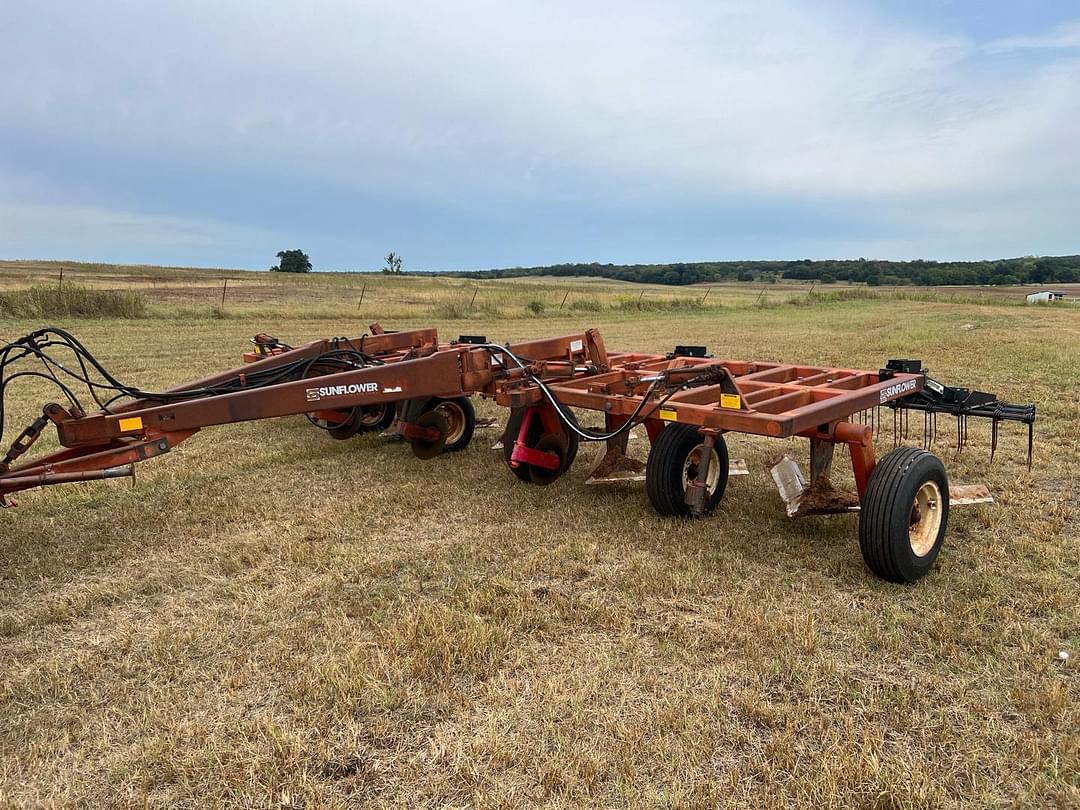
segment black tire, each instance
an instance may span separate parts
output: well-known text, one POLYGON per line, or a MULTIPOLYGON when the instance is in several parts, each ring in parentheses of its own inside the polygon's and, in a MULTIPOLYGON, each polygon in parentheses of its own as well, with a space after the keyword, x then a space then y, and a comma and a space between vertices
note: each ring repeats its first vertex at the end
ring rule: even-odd
POLYGON ((357 418, 359 425, 359 432, 382 431, 389 427, 394 421, 396 409, 396 403, 384 403, 379 405, 361 406, 356 409, 358 413, 357 418))
POLYGON ((432 440, 421 438, 413 438, 409 440, 413 455, 424 460, 432 459, 443 452, 449 429, 449 424, 445 416, 437 411, 427 411, 419 416, 414 423, 418 426, 436 430, 439 435, 437 439, 432 440))
POLYGON ((942 546, 947 527, 949 508, 949 490, 947 477, 942 461, 932 454, 919 448, 899 448, 890 452, 877 462, 869 479, 861 507, 859 522, 859 544, 865 563, 875 575, 887 581, 899 583, 912 583, 931 570, 942 546))
MULTIPOLYGON (((564 425, 566 447, 564 460, 560 467, 560 475, 568 470, 576 458, 579 448, 580 440, 578 435, 569 427, 564 425)), ((578 427, 578 423, 572 411, 566 409, 567 417, 574 427, 578 427)))
MULTIPOLYGON (((519 434, 525 410, 524 408, 512 408, 502 438, 502 452, 505 464, 520 481, 530 482, 531 478, 528 465, 511 466, 511 458, 516 440, 519 434)), ((534 446, 540 435, 541 427, 538 420, 534 415, 526 439, 527 446, 534 446)))
MULTIPOLYGON (((690 517, 691 513, 685 501, 686 483, 696 476, 695 452, 700 455, 699 448, 703 447, 703 437, 695 426, 675 423, 667 426, 660 432, 651 448, 646 464, 646 488, 649 499, 656 511, 662 515, 690 517)), ((713 461, 717 474, 715 482, 706 496, 701 515, 707 515, 714 511, 725 491, 729 473, 729 456, 723 436, 717 435, 714 446, 716 457, 713 461)))
MULTIPOLYGON (((517 439, 526 408, 512 408, 502 438, 502 449, 504 461, 518 479, 527 482, 542 483, 534 478, 531 465, 524 464, 517 467, 510 466, 514 445, 517 439)), ((543 480, 542 485, 549 484, 566 472, 575 460, 579 447, 579 436, 569 428, 565 428, 565 438, 560 437, 560 444, 564 446, 561 453, 562 461, 555 471, 543 471, 537 477, 543 480)), ((556 434, 544 434, 542 422, 538 416, 533 416, 526 439, 527 447, 537 448, 541 440, 556 434)), ((568 417, 576 427, 577 422, 572 412, 567 411, 568 417)))
POLYGON ((535 449, 542 452, 555 454, 559 459, 559 466, 552 470, 532 465, 526 465, 531 482, 539 486, 547 486, 557 480, 565 471, 569 465, 565 463, 568 447, 565 436, 556 434, 544 434, 539 439, 535 449))
POLYGON ((449 399, 432 398, 426 405, 424 411, 439 411, 447 420, 449 424, 449 431, 443 452, 457 452, 466 448, 473 438, 476 422, 475 410, 470 397, 458 397, 449 399))
POLYGON ((309 421, 317 427, 324 431, 332 438, 338 440, 345 440, 351 438, 362 430, 358 417, 359 413, 358 407, 348 409, 338 409, 334 412, 341 414, 343 418, 342 422, 331 423, 326 420, 308 414, 309 421))

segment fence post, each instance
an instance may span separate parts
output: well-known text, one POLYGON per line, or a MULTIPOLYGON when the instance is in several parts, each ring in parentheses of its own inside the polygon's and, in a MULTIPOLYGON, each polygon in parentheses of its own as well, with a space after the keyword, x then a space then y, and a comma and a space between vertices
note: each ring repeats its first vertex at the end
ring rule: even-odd
POLYGON ((709 294, 710 292, 711 294, 712 287, 709 287, 699 303, 699 305, 703 305, 709 294))
POLYGON ((222 295, 221 300, 221 306, 224 307, 226 298, 227 287, 228 283, 228 279, 224 280, 222 295))
POLYGON ((569 290, 567 290, 561 303, 560 302, 559 310, 561 311, 567 299, 569 294, 569 290))
POLYGON ((366 280, 363 284, 361 293, 360 298, 358 304, 358 309, 362 305, 364 297, 366 290, 366 280))
POLYGON ((474 289, 474 293, 470 301, 469 308, 470 309, 472 308, 479 289, 478 284, 474 289))
POLYGON ((63 277, 64 271, 61 266, 59 277, 59 292, 62 297, 63 291, 63 277))

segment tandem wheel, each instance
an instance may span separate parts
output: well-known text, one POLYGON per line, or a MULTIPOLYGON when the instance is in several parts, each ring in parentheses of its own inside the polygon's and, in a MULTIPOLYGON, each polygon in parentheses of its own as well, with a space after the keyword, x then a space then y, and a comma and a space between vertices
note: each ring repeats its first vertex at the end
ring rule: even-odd
POLYGON ((384 403, 377 405, 361 406, 354 409, 357 413, 357 420, 359 424, 359 432, 366 432, 386 430, 393 422, 396 414, 396 403, 384 403))
POLYGON ((324 431, 332 438, 338 440, 345 440, 354 436, 363 429, 358 416, 359 408, 348 408, 307 414, 308 420, 314 425, 324 431))
POLYGON ((444 452, 458 452, 468 446, 474 434, 476 421, 475 410, 471 400, 467 397, 458 397, 449 399, 431 399, 424 410, 435 411, 443 415, 449 423, 444 452))
POLYGON ((873 468, 861 506, 859 521, 859 542, 864 561, 877 576, 890 582, 912 583, 930 571, 941 549, 947 526, 949 511, 949 486, 944 466, 936 456, 919 448, 898 448, 885 455, 873 468))
POLYGON ((728 452, 722 435, 717 435, 712 450, 706 445, 697 427, 673 422, 660 431, 649 453, 646 466, 646 488, 649 499, 656 511, 662 515, 691 517, 691 511, 686 501, 686 491, 698 474, 698 466, 707 451, 712 453, 708 469, 702 515, 709 515, 720 502, 726 488, 729 472, 728 452))
POLYGON ((363 406, 308 414, 308 419, 315 425, 324 430, 334 439, 345 440, 358 434, 387 428, 393 422, 395 415, 395 406, 392 402, 377 405, 363 406))
POLYGON ((471 442, 475 429, 475 410, 469 397, 443 398, 432 398, 423 404, 420 415, 415 419, 415 424, 420 427, 432 429, 439 433, 439 439, 410 438, 410 445, 415 456, 422 459, 430 459, 444 452, 456 452, 464 449, 471 442))
MULTIPOLYGON (((519 480, 543 486, 553 483, 569 469, 576 457, 579 446, 579 436, 560 422, 558 432, 546 432, 540 413, 534 410, 525 439, 525 447, 558 456, 559 462, 556 468, 550 470, 533 464, 519 463, 516 467, 512 465, 512 455, 528 408, 512 408, 502 439, 504 461, 519 480)), ((567 411, 569 419, 576 427, 577 423, 572 413, 567 411)))

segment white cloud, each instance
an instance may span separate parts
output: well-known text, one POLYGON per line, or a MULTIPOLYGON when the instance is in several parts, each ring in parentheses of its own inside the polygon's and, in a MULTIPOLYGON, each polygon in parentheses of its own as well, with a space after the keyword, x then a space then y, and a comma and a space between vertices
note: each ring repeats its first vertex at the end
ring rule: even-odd
POLYGON ((1064 46, 1080 37, 1080 23, 1042 36, 999 40, 985 45, 920 29, 846 0, 717 0, 663 5, 637 0, 589 4, 564 2, 336 2, 294 5, 200 0, 183 4, 27 3, 7 15, 22 33, 0 55, 0 124, 31 139, 79 144, 87 154, 121 163, 131 157, 203 171, 333 187, 342 193, 423 201, 496 220, 534 204, 616 210, 752 198, 889 208, 920 197, 925 208, 937 210, 935 198, 1080 190, 1080 63, 1068 55, 1042 60, 1009 60, 1007 51, 1064 46))

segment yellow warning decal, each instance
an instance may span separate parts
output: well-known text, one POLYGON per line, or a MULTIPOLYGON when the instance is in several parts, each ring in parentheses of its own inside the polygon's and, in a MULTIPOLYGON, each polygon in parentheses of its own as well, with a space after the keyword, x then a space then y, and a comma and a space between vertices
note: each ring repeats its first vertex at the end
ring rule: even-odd
POLYGON ((661 408, 658 412, 658 415, 661 420, 668 421, 677 421, 677 412, 672 409, 661 408))
POLYGON ((119 427, 122 432, 128 432, 142 430, 143 424, 141 417, 133 417, 131 418, 123 418, 119 420, 119 427))
POLYGON ((720 397, 720 407, 731 409, 741 409, 741 397, 737 394, 732 394, 722 393, 720 397))

